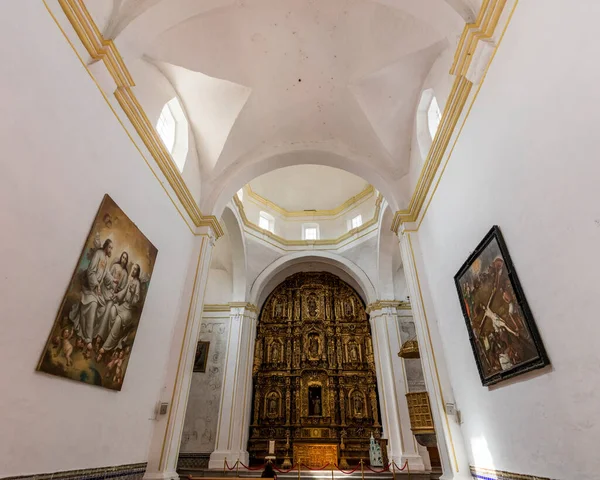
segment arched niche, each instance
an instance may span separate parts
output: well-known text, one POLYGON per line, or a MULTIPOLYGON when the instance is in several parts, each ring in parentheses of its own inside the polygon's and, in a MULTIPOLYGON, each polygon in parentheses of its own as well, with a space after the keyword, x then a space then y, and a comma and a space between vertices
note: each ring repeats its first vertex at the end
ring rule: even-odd
POLYGON ((353 262, 337 254, 329 252, 294 252, 283 256, 274 261, 262 271, 254 281, 250 289, 249 302, 261 307, 270 293, 286 278, 295 273, 303 271, 322 271, 334 274, 354 288, 365 304, 374 303, 377 299, 376 290, 372 281, 364 271, 353 262))

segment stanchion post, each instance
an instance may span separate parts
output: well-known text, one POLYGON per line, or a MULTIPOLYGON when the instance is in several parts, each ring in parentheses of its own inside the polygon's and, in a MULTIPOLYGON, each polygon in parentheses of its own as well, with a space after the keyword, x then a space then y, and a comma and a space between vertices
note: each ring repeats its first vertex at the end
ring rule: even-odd
POLYGON ((393 480, 396 480, 395 471, 395 463, 396 462, 392 461, 392 468, 393 480))
POLYGON ((331 464, 331 479, 334 480, 334 466, 335 465, 331 464))
POLYGON ((362 457, 360 460, 361 472, 361 480, 364 480, 364 465, 362 457))
POLYGON ((240 462, 239 457, 236 463, 236 477, 239 477, 239 464, 240 462))
POLYGON ((411 476, 410 471, 410 466, 408 461, 407 459, 406 464, 408 475, 408 480, 410 480, 411 476))
POLYGON ((301 465, 299 461, 298 462, 297 466, 298 470, 298 480, 300 480, 301 476, 300 469, 301 471, 301 465))

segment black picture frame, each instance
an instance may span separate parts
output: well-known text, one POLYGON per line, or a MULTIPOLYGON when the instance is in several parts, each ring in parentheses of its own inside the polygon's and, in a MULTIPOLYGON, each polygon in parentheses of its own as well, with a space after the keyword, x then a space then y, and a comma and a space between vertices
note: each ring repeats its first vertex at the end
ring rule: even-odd
POLYGON ((483 386, 489 386, 532 370, 542 368, 550 364, 549 360, 499 226, 494 225, 457 272, 454 278, 471 345, 483 386))
POLYGON ((210 342, 206 341, 199 341, 197 345, 194 362, 193 373, 204 373, 206 370, 210 342))

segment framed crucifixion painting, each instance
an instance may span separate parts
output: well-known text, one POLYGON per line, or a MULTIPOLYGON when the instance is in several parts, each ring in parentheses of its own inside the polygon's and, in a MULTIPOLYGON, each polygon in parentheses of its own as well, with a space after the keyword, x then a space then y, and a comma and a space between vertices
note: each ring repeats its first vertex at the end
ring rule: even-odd
POLYGON ((470 341, 483 386, 494 384, 511 377, 546 366, 550 363, 506 246, 499 228, 495 225, 483 239, 455 276, 455 282, 470 341))

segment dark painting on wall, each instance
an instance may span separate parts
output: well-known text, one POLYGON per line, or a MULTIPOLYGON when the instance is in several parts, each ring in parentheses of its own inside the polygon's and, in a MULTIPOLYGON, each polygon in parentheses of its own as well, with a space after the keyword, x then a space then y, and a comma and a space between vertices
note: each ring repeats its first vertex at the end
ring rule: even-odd
POLYGON ((121 391, 158 251, 109 196, 105 195, 102 201, 80 255, 36 370, 78 381, 121 391))
POLYGON ((207 361, 210 342, 204 341, 199 341, 197 346, 194 363, 193 372, 205 372, 206 370, 207 361))
POLYGON ((546 353, 499 228, 494 226, 467 260, 455 276, 455 282, 476 362, 483 385, 491 385, 503 380, 537 368, 541 368, 550 363, 546 353))

